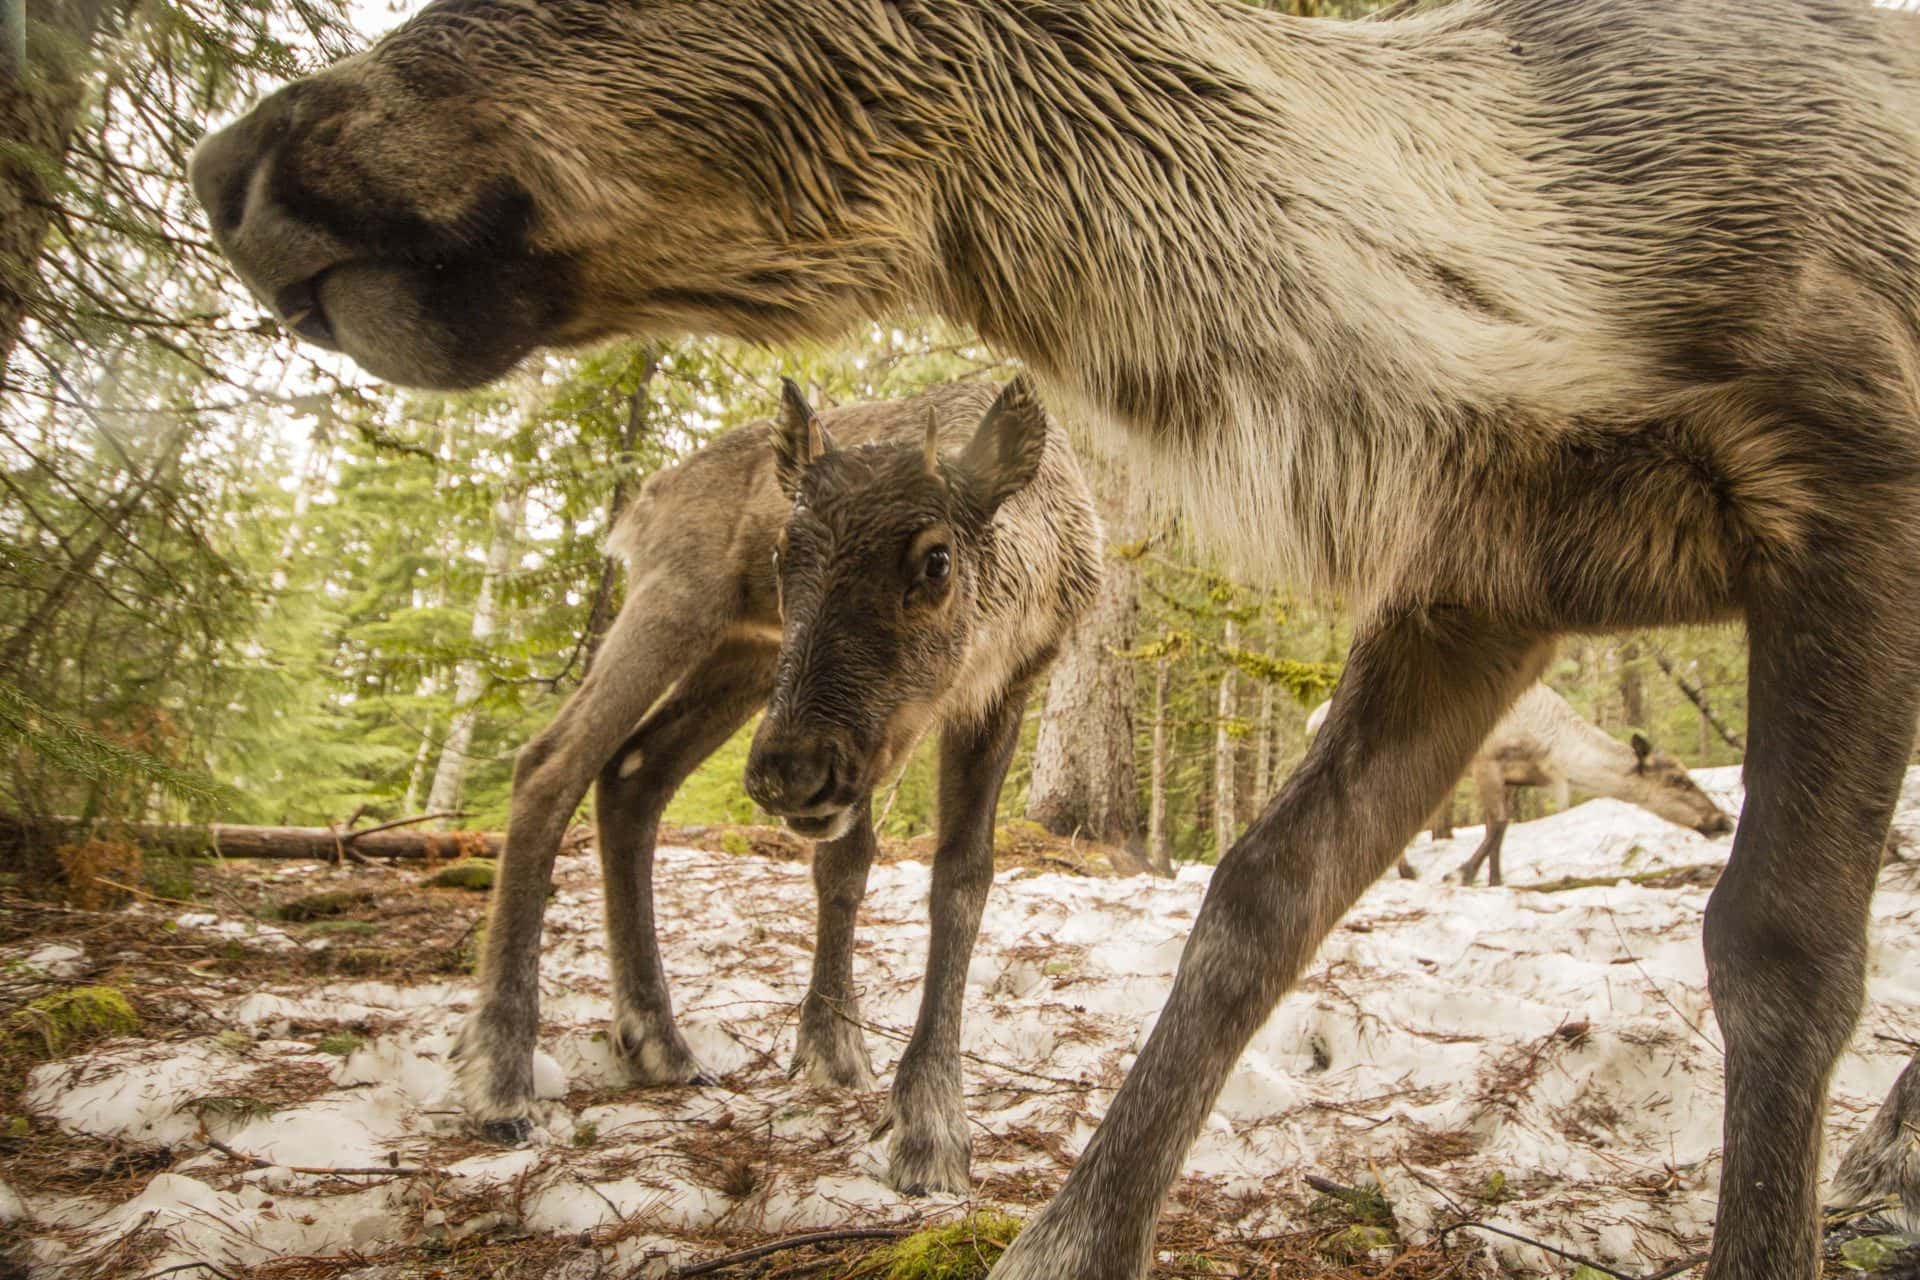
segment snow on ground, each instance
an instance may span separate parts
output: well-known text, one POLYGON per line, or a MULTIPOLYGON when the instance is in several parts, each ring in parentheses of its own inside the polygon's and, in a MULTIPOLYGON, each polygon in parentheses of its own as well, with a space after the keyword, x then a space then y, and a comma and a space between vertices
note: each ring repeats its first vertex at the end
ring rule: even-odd
MULTIPOLYGON (((566 857, 548 917, 540 1091, 556 1103, 531 1148, 491 1150, 461 1135, 442 1055, 472 992, 470 984, 349 982, 221 997, 222 1037, 106 1049, 37 1070, 28 1106, 71 1131, 205 1150, 153 1177, 123 1202, 13 1188, 46 1236, 37 1247, 48 1274, 83 1269, 136 1229, 163 1240, 149 1267, 207 1260, 232 1270, 285 1254, 327 1254, 499 1229, 577 1236, 625 1219, 635 1224, 600 1260, 618 1266, 711 1253, 715 1236, 898 1221, 923 1210, 880 1182, 885 1146, 868 1140, 881 1099, 838 1096, 785 1078, 811 943, 812 893, 805 865, 663 848, 656 878, 663 944, 686 1037, 722 1085, 659 1091, 629 1090, 601 1034, 608 1008, 597 877, 591 857, 566 857), (219 1101, 265 1067, 312 1076, 308 1099, 270 1111, 219 1101), (364 1018, 383 1030, 347 1057, 326 1054, 287 1029, 364 1018), (438 1167, 439 1177, 328 1177, 313 1171, 389 1165, 438 1167), (197 1139, 199 1128, 269 1167, 247 1170, 197 1139)), ((1706 1240, 1714 1207, 1722 1084, 1698 934, 1708 890, 1618 884, 1540 893, 1527 884, 1723 862, 1729 848, 1612 801, 1598 801, 1509 830, 1506 889, 1457 888, 1438 879, 1470 853, 1479 831, 1412 848, 1421 881, 1382 880, 1326 943, 1302 988, 1285 1000, 1238 1065, 1192 1155, 1174 1206, 1205 1204, 1224 1234, 1283 1229, 1297 1220, 1307 1172, 1357 1184, 1379 1179, 1409 1235, 1470 1207, 1498 1223, 1632 1271, 1684 1256, 1706 1240)), ((1190 866, 1172 884, 1007 869, 998 876, 969 980, 966 1066, 979 1196, 1027 1208, 1047 1195, 1087 1140, 1163 1000, 1210 873, 1190 866)), ((1870 1005, 1836 1079, 1827 1165, 1885 1095, 1908 1051, 1874 1037, 1920 1030, 1920 878, 1912 864, 1888 870, 1875 904, 1870 1005)), ((874 868, 857 961, 875 1066, 885 1081, 917 1007, 929 868, 907 861, 874 868)), ((1488 1243, 1506 1273, 1562 1276, 1570 1269, 1521 1244, 1488 1243)), ((1702 771, 1701 783, 1738 804, 1734 771, 1702 771)), ((1900 820, 1920 824, 1920 771, 1900 820)))

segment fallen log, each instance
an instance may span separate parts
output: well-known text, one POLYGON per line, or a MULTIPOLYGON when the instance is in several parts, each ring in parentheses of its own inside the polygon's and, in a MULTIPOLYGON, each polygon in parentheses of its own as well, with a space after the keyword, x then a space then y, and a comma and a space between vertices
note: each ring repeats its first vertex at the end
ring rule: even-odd
MULTIPOLYGON (((179 855, 204 855, 249 859, 339 861, 352 853, 368 859, 421 859, 452 860, 463 857, 497 857, 505 844, 502 833, 471 831, 433 831, 388 824, 355 832, 323 827, 254 826, 231 824, 166 824, 113 822, 93 824, 92 837, 131 840, 144 848, 164 850, 179 855)), ((0 814, 0 845, 35 845, 50 847, 79 838, 89 825, 75 818, 26 819, 0 814)), ((584 827, 569 835, 573 844, 586 835, 584 827)))

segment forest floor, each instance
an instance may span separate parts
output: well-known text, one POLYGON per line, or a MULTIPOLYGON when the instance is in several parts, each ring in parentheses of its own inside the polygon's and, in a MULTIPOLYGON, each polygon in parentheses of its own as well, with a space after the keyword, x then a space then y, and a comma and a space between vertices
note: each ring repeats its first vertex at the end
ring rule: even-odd
MULTIPOLYGON (((1030 839, 1000 870, 970 976, 965 1044, 974 1198, 903 1199, 883 1184, 882 1095, 851 1096, 790 1081, 785 1073, 811 948, 813 904, 803 845, 779 834, 727 829, 661 849, 656 880, 662 943, 686 1037, 719 1084, 660 1090, 630 1088, 602 1033, 609 1006, 596 861, 589 849, 561 857, 547 919, 538 1082, 545 1109, 532 1146, 503 1151, 466 1134, 449 1100, 444 1053, 469 1002, 482 893, 430 885, 420 868, 228 863, 196 870, 191 904, 146 897, 112 911, 0 900, 0 1074, 0 1271, 77 1280, 177 1275, 192 1280, 409 1280, 413 1277, 958 1277, 981 1269, 913 1270, 885 1238, 992 1209, 1024 1217, 1056 1189, 1112 1098, 1165 995, 1210 872, 1187 866, 1173 882, 1114 878, 1088 850, 1030 839), (810 1232, 835 1237, 723 1266, 701 1264, 810 1232)), ((1434 1280, 1575 1274, 1574 1254, 1599 1266, 1581 1278, 1659 1274, 1705 1247, 1719 1171, 1720 1054, 1699 945, 1700 912, 1728 848, 1613 802, 1596 801, 1509 832, 1506 889, 1443 884, 1479 833, 1413 846, 1420 881, 1384 880, 1365 896, 1242 1058, 1189 1160, 1160 1229, 1155 1276, 1434 1280)), ((1889 867, 1876 900, 1869 1007, 1834 1084, 1827 1166, 1880 1102, 1920 1031, 1920 864, 1889 867)), ((929 871, 913 847, 877 865, 862 918, 857 968, 875 1071, 886 1081, 917 1006, 929 871)), ((964 1226, 959 1254, 990 1253, 1009 1224, 983 1215, 964 1226)), ((1701 782, 1738 804, 1732 771, 1702 771, 1701 782)), ((1920 781, 1911 781, 1899 822, 1920 826, 1920 781)))

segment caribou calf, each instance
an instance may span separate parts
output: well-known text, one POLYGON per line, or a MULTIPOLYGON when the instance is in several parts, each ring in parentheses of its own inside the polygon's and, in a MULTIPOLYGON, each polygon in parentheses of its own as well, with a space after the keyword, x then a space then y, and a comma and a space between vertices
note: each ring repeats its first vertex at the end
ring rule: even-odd
MULTIPOLYGON (((928 964, 918 1022, 900 1061, 891 1093, 889 1181, 907 1194, 968 1189, 969 1151, 959 1054, 963 991, 993 869, 993 816, 1030 690, 1098 586, 1097 523, 1078 469, 1024 376, 1007 385, 961 453, 948 456, 931 417, 922 441, 840 448, 789 385, 778 452, 781 487, 794 501, 774 558, 784 626, 777 678, 747 764, 747 789, 756 801, 864 872, 871 847, 867 796, 929 728, 940 731, 940 770, 928 964)), ((842 980, 820 1001, 830 1009, 848 987, 842 980)))
POLYGON ((927 723, 944 723, 939 848, 933 886, 934 946, 921 1022, 899 1073, 892 1180, 905 1190, 964 1188, 967 1166, 958 1063, 959 994, 991 864, 992 810, 1026 689, 1093 595, 1099 564, 1099 531, 1087 491, 1064 437, 1021 381, 999 395, 982 384, 940 387, 912 401, 843 407, 816 416, 789 383, 771 446, 766 428, 741 428, 650 477, 609 538, 628 566, 628 598, 581 686, 516 761, 508 839, 491 905, 478 999, 454 1049, 461 1103, 486 1137, 516 1143, 531 1134, 540 934, 551 867, 569 816, 597 778, 595 805, 613 986, 613 1040, 642 1084, 695 1083, 705 1077, 676 1027, 653 923, 652 860, 661 814, 685 778, 774 694, 773 712, 758 738, 749 788, 817 844, 812 871, 820 900, 812 981, 801 1005, 793 1070, 823 1084, 873 1088, 852 980, 852 931, 875 847, 867 797, 927 723), (971 440, 955 458, 939 456, 937 445, 971 440))
MULTIPOLYGON (((1456 874, 1462 883, 1473 884, 1483 863, 1487 864, 1490 886, 1503 884, 1500 855, 1509 820, 1507 786, 1550 787, 1564 799, 1569 786, 1636 805, 1674 823, 1710 837, 1731 833, 1734 823, 1694 781, 1683 762, 1657 749, 1637 731, 1625 745, 1585 719, 1560 694, 1537 682, 1524 691, 1483 742, 1467 770, 1476 787, 1485 826, 1482 843, 1456 874)), ((1332 704, 1322 703, 1308 718, 1307 733, 1316 733, 1332 704)), ((1404 854, 1398 868, 1402 879, 1415 878, 1404 854)))

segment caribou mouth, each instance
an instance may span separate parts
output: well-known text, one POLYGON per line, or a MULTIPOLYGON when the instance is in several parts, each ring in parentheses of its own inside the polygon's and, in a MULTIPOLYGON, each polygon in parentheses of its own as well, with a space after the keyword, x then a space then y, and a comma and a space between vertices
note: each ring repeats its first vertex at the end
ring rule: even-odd
POLYGON ((825 815, 803 816, 789 816, 784 819, 788 827, 803 838, 818 842, 831 841, 839 838, 852 828, 854 811, 850 806, 825 815))
POLYGON ((275 297, 272 304, 282 326, 303 340, 330 350, 339 351, 333 327, 321 303, 319 289, 326 272, 323 272, 283 288, 275 297))

